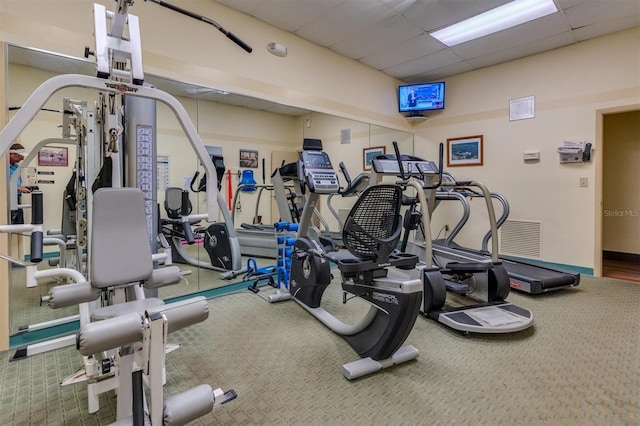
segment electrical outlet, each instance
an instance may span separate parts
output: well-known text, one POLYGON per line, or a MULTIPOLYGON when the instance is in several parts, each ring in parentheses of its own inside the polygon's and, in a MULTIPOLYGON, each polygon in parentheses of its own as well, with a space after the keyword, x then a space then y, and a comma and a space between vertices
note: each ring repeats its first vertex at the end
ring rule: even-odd
POLYGON ((444 227, 445 232, 449 232, 449 225, 447 224, 445 224, 444 227))
POLYGON ((588 187, 588 178, 586 177, 581 177, 579 180, 579 186, 582 187, 588 187))

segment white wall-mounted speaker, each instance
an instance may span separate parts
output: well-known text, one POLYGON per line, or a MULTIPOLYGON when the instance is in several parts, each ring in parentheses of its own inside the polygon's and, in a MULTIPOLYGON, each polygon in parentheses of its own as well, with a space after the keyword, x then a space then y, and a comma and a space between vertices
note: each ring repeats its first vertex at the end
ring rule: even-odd
POLYGON ((267 50, 271 53, 277 56, 282 57, 286 57, 288 52, 286 46, 283 45, 278 43, 272 42, 271 42, 266 45, 267 50))

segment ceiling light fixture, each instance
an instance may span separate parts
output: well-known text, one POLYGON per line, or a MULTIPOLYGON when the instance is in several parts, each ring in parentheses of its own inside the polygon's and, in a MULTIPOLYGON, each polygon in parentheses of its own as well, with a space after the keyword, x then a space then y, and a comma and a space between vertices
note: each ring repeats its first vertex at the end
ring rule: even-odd
POLYGON ((453 46, 504 30, 554 13, 558 10, 553 0, 516 0, 447 27, 431 33, 430 35, 449 47, 453 46))

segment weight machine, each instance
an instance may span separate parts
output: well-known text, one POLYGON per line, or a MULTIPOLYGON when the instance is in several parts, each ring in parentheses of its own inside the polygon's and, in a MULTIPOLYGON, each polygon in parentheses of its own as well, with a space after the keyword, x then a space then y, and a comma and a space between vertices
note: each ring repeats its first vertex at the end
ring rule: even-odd
MULTIPOLYGON (((207 174, 208 193, 206 211, 201 217, 213 222, 218 216, 216 173, 213 164, 184 107, 172 95, 144 85, 138 17, 126 13, 133 0, 119 0, 113 13, 94 3, 95 51, 85 50, 85 55, 95 54, 97 77, 78 75, 63 75, 51 78, 37 88, 9 123, 0 132, 0 153, 5 153, 51 96, 64 88, 78 87, 98 90, 100 94, 95 111, 83 104, 77 109, 85 126, 75 127, 88 131, 76 140, 87 145, 78 149, 79 155, 101 160, 102 167, 94 176, 94 184, 89 189, 89 176, 79 181, 82 195, 77 225, 86 232, 77 234, 77 246, 86 246, 91 259, 100 259, 102 263, 90 261, 85 274, 67 267, 38 272, 37 265, 42 259, 42 193, 33 193, 33 219, 30 225, 2 225, 0 232, 31 232, 31 262, 27 264, 8 256, 1 257, 27 267, 27 285, 34 286, 40 278, 65 275, 75 283, 52 288, 46 301, 51 308, 80 304, 80 335, 60 338, 49 349, 75 343, 84 356, 84 375, 89 381, 89 410, 94 413, 98 408, 98 395, 110 389, 118 388, 118 420, 129 420, 132 413, 155 424, 161 424, 163 415, 170 423, 182 424, 207 413, 215 406, 235 398, 235 392, 212 391, 208 385, 163 408, 162 384, 164 373, 164 345, 166 333, 206 319, 206 308, 180 310, 176 305, 176 317, 162 309, 163 301, 147 295, 161 286, 178 282, 184 274, 175 267, 155 269, 156 263, 166 259, 166 254, 153 254, 157 236, 157 221, 155 167, 155 102, 162 102, 175 114, 207 174), (148 378, 151 409, 147 407, 130 374, 138 371, 148 378), (104 231, 118 230, 123 242, 130 236, 142 249, 130 254, 113 245, 122 242, 116 237, 104 237, 104 231), (90 354, 108 349, 117 353, 99 364, 90 354), (95 336, 99 342, 88 346, 82 336, 95 336), (138 346, 152 335, 156 336, 151 346, 138 346), (108 305, 98 309, 94 303, 100 296, 108 305), (133 393, 139 395, 137 409, 132 410, 133 393), (149 254, 145 261, 132 263, 132 258, 149 254), (133 227, 120 230, 118 218, 133 227), (93 225, 97 225, 103 234, 93 236, 93 225), (138 316, 126 324, 120 321, 133 316, 138 316), (93 240, 101 235, 101 246, 93 240), (185 408, 185 399, 194 404, 185 408), (105 327, 94 334, 91 329, 105 327), (127 144, 122 143, 125 129, 127 144), (143 322, 143 327, 132 327, 143 322)), ((199 303, 195 297, 186 302, 199 303)))
POLYGON ((533 324, 532 313, 505 300, 509 293, 509 278, 498 256, 497 228, 494 209, 489 192, 485 186, 477 182, 467 182, 463 185, 479 188, 486 202, 491 227, 492 255, 490 259, 479 261, 442 257, 442 249, 433 245, 431 237, 430 218, 435 207, 436 191, 439 186, 454 185, 442 180, 442 144, 440 148, 440 167, 433 162, 409 155, 400 155, 397 145, 394 141, 395 155, 381 155, 372 160, 371 184, 379 183, 385 175, 400 177, 399 185, 415 189, 416 197, 406 202, 411 205, 404 222, 407 231, 418 229, 423 233, 409 242, 407 232, 402 245, 406 252, 418 255, 421 261, 417 268, 411 271, 398 271, 401 276, 420 277, 424 285, 421 313, 451 328, 468 333, 506 333, 524 330, 533 324), (466 300, 462 306, 446 307, 447 291, 459 294, 473 302, 466 300))

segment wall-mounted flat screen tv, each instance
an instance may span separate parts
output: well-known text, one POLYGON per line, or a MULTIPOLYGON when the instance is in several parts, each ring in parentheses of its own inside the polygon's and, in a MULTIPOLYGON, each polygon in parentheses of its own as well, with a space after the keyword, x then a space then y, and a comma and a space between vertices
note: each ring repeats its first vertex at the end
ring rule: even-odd
POLYGON ((425 111, 445 109, 445 82, 435 82, 433 83, 428 83, 407 85, 399 86, 398 91, 398 96, 399 112, 404 112, 417 113, 425 111))

